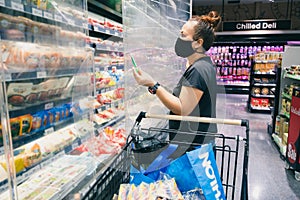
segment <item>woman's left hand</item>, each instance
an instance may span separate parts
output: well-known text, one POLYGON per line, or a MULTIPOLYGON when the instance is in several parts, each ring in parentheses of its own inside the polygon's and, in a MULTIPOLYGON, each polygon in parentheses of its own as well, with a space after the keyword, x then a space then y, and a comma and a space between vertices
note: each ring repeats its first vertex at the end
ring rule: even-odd
POLYGON ((152 77, 147 73, 143 71, 139 68, 137 72, 136 69, 133 68, 133 74, 135 79, 139 85, 148 86, 146 87, 153 86, 156 84, 156 83, 152 77))

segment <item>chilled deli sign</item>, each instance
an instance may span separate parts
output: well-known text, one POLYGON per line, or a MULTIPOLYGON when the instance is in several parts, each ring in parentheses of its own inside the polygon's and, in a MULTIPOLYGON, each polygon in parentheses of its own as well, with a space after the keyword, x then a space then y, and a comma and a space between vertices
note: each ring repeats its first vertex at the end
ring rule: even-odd
POLYGON ((291 21, 289 20, 252 20, 254 21, 246 20, 248 21, 232 22, 223 22, 223 31, 240 31, 259 30, 289 30, 291 27, 291 21))

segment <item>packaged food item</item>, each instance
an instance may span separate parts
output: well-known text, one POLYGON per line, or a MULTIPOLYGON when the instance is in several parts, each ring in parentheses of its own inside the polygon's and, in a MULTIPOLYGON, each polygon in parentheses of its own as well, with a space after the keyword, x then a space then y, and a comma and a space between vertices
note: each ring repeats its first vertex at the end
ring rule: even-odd
POLYGON ((256 87, 253 87, 252 92, 254 94, 260 94, 261 91, 260 88, 256 87))
POLYGON ((264 95, 268 95, 269 93, 269 89, 267 88, 262 88, 261 92, 263 96, 264 95))
POLYGON ((21 124, 21 130, 20 135, 22 135, 30 133, 32 126, 32 117, 29 113, 28 115, 21 116, 19 117, 21 124))
POLYGON ((20 64, 28 69, 35 69, 39 67, 40 57, 41 56, 40 49, 36 44, 29 43, 21 47, 20 45, 21 53, 21 62, 20 64))
POLYGON ((55 120, 55 114, 51 108, 50 110, 48 110, 46 111, 47 115, 47 119, 48 125, 47 127, 52 126, 54 124, 55 120))
MULTIPOLYGON (((8 103, 14 106, 22 106, 24 105, 26 101, 26 97, 30 95, 32 90, 32 88, 34 88, 32 83, 10 83, 7 89, 8 103)), ((31 102, 29 97, 28 102, 31 102)), ((34 101, 36 100, 31 100, 34 101)))
POLYGON ((44 126, 43 125, 44 112, 42 111, 43 112, 39 112, 33 115, 32 116, 32 131, 35 131, 33 132, 37 131, 42 130, 44 126))
POLYGON ((275 127, 275 133, 278 134, 279 134, 280 126, 280 118, 282 118, 278 115, 276 116, 275 127))
POLYGON ((15 138, 19 136, 21 132, 21 122, 20 118, 16 117, 18 118, 14 118, 10 119, 10 125, 12 138, 15 138))
POLYGON ((61 96, 64 92, 64 91, 68 84, 70 79, 70 77, 62 77, 64 78, 59 78, 58 81, 59 83, 56 89, 56 95, 57 97, 61 96))
POLYGON ((31 166, 36 163, 40 162, 42 158, 42 155, 40 147, 37 143, 29 143, 22 147, 21 148, 25 149, 22 152, 24 153, 20 154, 23 157, 24 163, 25 168, 27 168, 31 166))
MULTIPOLYGON (((24 164, 24 160, 22 156, 20 155, 16 155, 18 156, 14 156, 14 161, 16 173, 18 173, 24 170, 25 168, 24 164)), ((4 156, 2 156, 0 160, 0 166, 1 164, 3 168, 7 171, 7 167, 6 162, 4 156)))
POLYGON ((119 190, 118 196, 118 200, 127 200, 127 196, 130 188, 130 184, 121 184, 119 190))
POLYGON ((38 100, 41 101, 45 101, 51 98, 53 98, 54 94, 54 92, 56 88, 59 83, 57 83, 56 79, 49 79, 49 80, 42 82, 39 84, 39 91, 38 100))
POLYGON ((255 107, 259 107, 261 104, 261 103, 260 99, 256 98, 251 98, 251 105, 255 107))
POLYGON ((37 85, 33 84, 30 89, 30 94, 25 97, 25 103, 32 104, 36 103, 38 99, 39 85, 37 85))
POLYGON ((269 99, 261 99, 260 104, 261 106, 265 108, 269 106, 269 99))

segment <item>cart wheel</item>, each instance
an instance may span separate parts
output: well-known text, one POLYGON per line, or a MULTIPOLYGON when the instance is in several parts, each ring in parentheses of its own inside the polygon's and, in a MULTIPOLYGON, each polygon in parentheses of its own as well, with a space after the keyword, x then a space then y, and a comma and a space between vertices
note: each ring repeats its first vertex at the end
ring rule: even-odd
POLYGON ((300 181, 300 172, 295 171, 295 179, 298 181, 300 181))
POLYGON ((288 162, 286 160, 285 162, 285 169, 288 169, 286 170, 290 169, 290 166, 288 162))

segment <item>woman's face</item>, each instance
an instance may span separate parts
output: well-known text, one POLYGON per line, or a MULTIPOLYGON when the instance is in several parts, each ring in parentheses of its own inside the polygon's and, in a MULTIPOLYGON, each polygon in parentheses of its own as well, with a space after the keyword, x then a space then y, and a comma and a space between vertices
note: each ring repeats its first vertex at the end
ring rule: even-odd
POLYGON ((195 29, 193 28, 197 25, 197 21, 187 21, 183 26, 181 30, 180 35, 181 39, 189 41, 193 41, 192 43, 192 47, 195 49, 197 49, 201 47, 203 43, 203 39, 200 38, 199 40, 195 41, 194 41, 193 37, 195 33, 195 29))
POLYGON ((184 40, 186 40, 193 41, 193 37, 195 32, 194 29, 194 28, 197 23, 196 21, 187 21, 182 27, 180 33, 180 37, 184 40))

